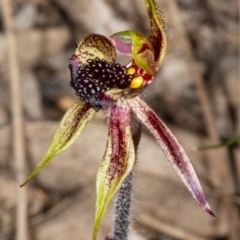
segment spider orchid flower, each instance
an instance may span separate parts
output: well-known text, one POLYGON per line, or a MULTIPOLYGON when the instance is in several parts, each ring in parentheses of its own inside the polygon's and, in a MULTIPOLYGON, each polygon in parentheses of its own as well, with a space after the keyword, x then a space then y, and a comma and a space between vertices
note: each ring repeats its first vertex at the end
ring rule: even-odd
POLYGON ((71 81, 70 85, 74 88, 79 99, 66 113, 62 120, 50 146, 44 158, 33 171, 22 186, 25 184, 56 156, 71 146, 80 135, 96 112, 102 109, 108 112, 109 121, 108 138, 105 152, 97 174, 96 187, 96 213, 93 239, 96 239, 98 228, 109 203, 133 168, 136 159, 130 124, 131 119, 129 114, 133 113, 151 132, 160 146, 170 164, 176 171, 179 176, 199 205, 207 212, 213 216, 214 215, 207 202, 198 179, 192 166, 183 148, 173 134, 154 112, 139 96, 139 95, 154 79, 162 63, 166 50, 166 27, 162 13, 154 0, 145 0, 146 9, 149 16, 150 24, 150 36, 146 36, 132 31, 127 31, 119 32, 111 36, 110 40, 102 35, 94 34, 89 35, 84 38, 77 47, 75 52, 69 60, 69 66, 71 73, 71 81), (127 55, 132 56, 132 60, 125 66, 116 63, 116 49, 122 53, 127 55))

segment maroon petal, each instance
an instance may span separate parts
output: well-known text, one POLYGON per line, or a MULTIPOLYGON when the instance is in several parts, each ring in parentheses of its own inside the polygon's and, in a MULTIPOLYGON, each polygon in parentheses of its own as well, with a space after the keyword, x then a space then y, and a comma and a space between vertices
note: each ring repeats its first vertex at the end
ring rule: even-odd
POLYGON ((155 137, 163 152, 173 168, 174 168, 179 176, 191 193, 199 205, 207 212, 211 215, 215 217, 206 199, 201 186, 191 163, 185 151, 171 131, 168 128, 158 117, 150 107, 143 101, 137 97, 128 101, 130 106, 136 115, 145 125, 155 137))
POLYGON ((97 197, 96 202, 96 213, 94 231, 94 235, 93 239, 96 240, 97 232, 103 217, 111 200, 118 190, 119 190, 125 179, 131 171, 134 165, 135 161, 135 151, 133 143, 132 135, 130 127, 130 109, 126 102, 122 101, 118 101, 117 104, 113 105, 111 111, 107 145, 104 156, 97 174, 96 189, 96 193, 97 197))
POLYGON ((158 70, 162 63, 166 52, 167 44, 166 30, 166 26, 164 18, 162 11, 158 5, 156 4, 155 0, 145 0, 145 3, 147 11, 149 16, 150 22, 150 29, 151 35, 150 37, 155 50, 156 66, 156 70, 158 70))

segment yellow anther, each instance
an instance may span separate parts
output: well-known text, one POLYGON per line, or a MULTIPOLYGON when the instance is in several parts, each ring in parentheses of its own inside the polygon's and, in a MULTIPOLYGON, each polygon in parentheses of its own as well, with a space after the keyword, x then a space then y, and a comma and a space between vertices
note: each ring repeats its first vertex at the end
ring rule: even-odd
POLYGON ((140 76, 133 78, 130 85, 130 88, 135 89, 136 89, 140 88, 143 84, 144 81, 142 77, 140 76))
POLYGON ((133 75, 135 72, 135 68, 131 67, 127 69, 127 75, 133 75))

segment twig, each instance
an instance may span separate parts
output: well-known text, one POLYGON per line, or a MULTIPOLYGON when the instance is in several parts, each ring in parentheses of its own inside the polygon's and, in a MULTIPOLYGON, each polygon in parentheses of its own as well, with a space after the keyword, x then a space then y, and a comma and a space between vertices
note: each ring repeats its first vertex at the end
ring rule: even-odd
POLYGON ((20 190, 19 186, 25 178, 25 168, 26 170, 25 161, 25 147, 24 130, 24 126, 22 112, 21 89, 19 69, 17 58, 17 49, 14 31, 13 26, 11 6, 11 0, 2 0, 2 11, 5 28, 5 31, 8 44, 8 62, 11 81, 10 82, 11 97, 12 111, 12 121, 13 143, 14 164, 14 168, 17 188, 17 195, 18 203, 17 201, 16 220, 16 240, 28 240, 27 219, 27 201, 26 188, 20 190))
MULTIPOLYGON (((29 219, 29 227, 31 228, 50 220, 50 219, 55 217, 63 211, 68 207, 70 206, 70 204, 75 200, 69 197, 66 197, 64 198, 54 206, 45 212, 40 213, 40 214, 29 219)), ((13 227, 14 226, 8 226, 5 228, 1 229, 0 238, 1 239, 9 239, 12 234, 13 234, 15 230, 13 227)))
POLYGON ((232 146, 236 144, 240 141, 240 135, 235 137, 234 137, 228 140, 218 144, 212 145, 202 146, 197 148, 197 150, 203 151, 216 149, 219 148, 232 146))
MULTIPOLYGON (((198 94, 200 102, 204 115, 207 127, 207 131, 212 143, 216 144, 216 143, 220 142, 220 137, 217 128, 216 128, 214 116, 211 107, 209 99, 205 85, 201 75, 198 70, 194 62, 193 51, 191 45, 188 40, 179 12, 176 0, 171 0, 173 1, 169 1, 171 16, 174 16, 173 21, 181 36, 186 54, 187 55, 190 67, 194 81, 198 94)), ((231 240, 238 240, 238 235, 236 231, 233 214, 233 207, 230 198, 229 194, 227 192, 227 182, 230 176, 230 171, 228 163, 224 158, 227 154, 225 149, 220 149, 215 152, 216 159, 218 159, 218 167, 213 169, 217 170, 218 181, 214 183, 216 188, 222 188, 222 197, 228 217, 229 227, 229 234, 231 240)))
POLYGON ((141 214, 138 216, 139 222, 159 232, 161 232, 174 238, 185 240, 210 240, 209 238, 201 237, 182 229, 175 226, 169 224, 164 221, 162 221, 158 218, 154 218, 154 217, 148 214, 141 214))

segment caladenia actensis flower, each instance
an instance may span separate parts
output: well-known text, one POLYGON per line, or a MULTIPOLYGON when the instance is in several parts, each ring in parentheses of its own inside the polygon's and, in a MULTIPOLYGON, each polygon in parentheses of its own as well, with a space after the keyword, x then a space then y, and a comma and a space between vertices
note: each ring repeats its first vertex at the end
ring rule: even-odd
POLYGON ((105 212, 110 201, 119 190, 133 169, 136 158, 136 152, 137 144, 134 143, 133 134, 133 130, 131 126, 132 116, 147 127, 156 139, 167 159, 170 163, 191 193, 197 202, 205 211, 214 216, 207 202, 195 172, 183 148, 175 137, 149 106, 139 97, 140 93, 153 81, 162 63, 166 50, 166 27, 162 13, 154 0, 145 0, 146 9, 150 20, 150 36, 146 36, 132 31, 125 31, 114 34, 109 39, 99 34, 92 34, 85 37, 77 47, 75 52, 69 61, 69 66, 71 73, 71 85, 74 89, 79 99, 66 113, 62 120, 55 136, 44 158, 40 163, 33 171, 23 185, 27 183, 31 178, 56 156, 71 146, 88 124, 96 112, 102 109, 107 112, 109 123, 107 146, 97 174, 96 187, 96 215, 93 239, 96 239, 98 228, 105 212), (116 55, 116 50, 133 57, 132 60, 125 66, 115 63, 116 55))

